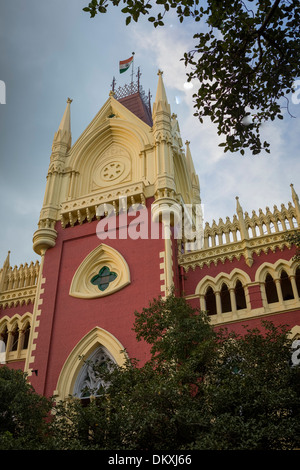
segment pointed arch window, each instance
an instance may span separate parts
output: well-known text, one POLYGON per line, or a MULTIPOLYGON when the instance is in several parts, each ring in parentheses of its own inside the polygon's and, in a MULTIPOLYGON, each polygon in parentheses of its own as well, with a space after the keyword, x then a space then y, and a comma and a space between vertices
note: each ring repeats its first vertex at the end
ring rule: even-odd
POLYGON ((98 397, 100 389, 105 388, 107 384, 101 375, 101 371, 103 370, 103 372, 110 370, 115 362, 114 360, 105 347, 99 346, 90 356, 85 362, 77 377, 74 389, 74 395, 80 398, 83 405, 88 404, 91 396, 98 397))
POLYGON ((8 340, 8 330, 6 325, 3 331, 0 336, 0 338, 3 342, 5 345, 6 346, 7 346, 8 340))
POLYGON ((222 313, 230 312, 232 309, 231 303, 230 294, 227 284, 223 283, 221 289, 220 296, 221 294, 221 303, 222 313))
POLYGON ((96 298, 111 294, 127 286, 130 282, 130 273, 129 268, 125 259, 118 251, 107 245, 101 244, 87 255, 77 269, 73 277, 70 288, 69 294, 75 297, 89 299, 96 298))
POLYGON ((235 292, 236 306, 237 310, 245 309, 247 307, 245 293, 244 288, 240 280, 237 280, 234 291, 235 292))
POLYGON ((281 289, 282 293, 283 300, 287 300, 294 299, 294 296, 291 282, 285 270, 282 270, 280 278, 281 289))
POLYGON ((217 314, 216 299, 215 294, 212 288, 213 287, 208 287, 206 291, 205 298, 206 309, 209 315, 215 315, 217 314))
POLYGON ((8 330, 6 325, 5 327, 1 333, 0 336, 0 364, 5 364, 6 362, 6 352, 8 340, 8 330))
POLYGON ((24 330, 23 331, 23 340, 22 349, 28 349, 29 342, 30 330, 30 323, 27 323, 27 324, 24 330))
POLYGON ((17 351, 18 347, 19 339, 20 334, 18 326, 16 326, 14 330, 12 332, 12 341, 10 350, 13 351, 17 351))
POLYGON ((276 287, 274 280, 270 273, 267 273, 265 280, 265 288, 267 300, 268 303, 274 303, 279 301, 276 287))

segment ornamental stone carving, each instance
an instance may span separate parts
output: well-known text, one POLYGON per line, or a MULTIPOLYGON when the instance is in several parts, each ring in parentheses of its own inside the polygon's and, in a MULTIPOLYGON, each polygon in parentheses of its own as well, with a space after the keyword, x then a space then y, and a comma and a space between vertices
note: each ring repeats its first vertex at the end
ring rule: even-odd
POLYGON ((125 149, 120 146, 113 144, 104 152, 98 160, 94 168, 92 173, 93 185, 93 189, 97 189, 114 185, 130 181, 131 179, 131 158, 125 149))

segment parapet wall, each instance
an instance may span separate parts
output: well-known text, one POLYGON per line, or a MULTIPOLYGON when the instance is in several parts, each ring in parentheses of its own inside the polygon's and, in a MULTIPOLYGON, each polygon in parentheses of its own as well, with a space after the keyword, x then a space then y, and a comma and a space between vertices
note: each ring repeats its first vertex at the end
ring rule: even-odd
POLYGON ((231 260, 234 258, 240 259, 243 255, 249 267, 253 264, 252 253, 259 254, 262 250, 266 253, 270 250, 275 251, 276 248, 282 249, 290 244, 286 238, 288 234, 300 228, 300 208, 299 199, 292 185, 291 184, 293 203, 289 202, 287 207, 282 203, 280 209, 275 205, 272 213, 268 206, 265 212, 259 209, 258 214, 253 210, 251 216, 246 212, 244 213, 237 197, 237 214, 233 216, 232 220, 227 216, 225 223, 221 218, 217 224, 214 220, 212 224, 206 223, 204 230, 204 235, 201 249, 187 251, 186 247, 190 247, 190 245, 180 245, 179 263, 187 272, 189 268, 195 269, 196 266, 202 267, 205 265, 209 266, 212 262, 216 265, 219 261, 223 262, 227 259, 231 260))

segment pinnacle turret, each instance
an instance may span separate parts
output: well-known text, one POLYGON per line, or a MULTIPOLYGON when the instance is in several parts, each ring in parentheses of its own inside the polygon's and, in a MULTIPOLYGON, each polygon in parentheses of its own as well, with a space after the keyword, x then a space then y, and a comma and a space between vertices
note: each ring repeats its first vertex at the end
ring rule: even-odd
POLYGON ((158 78, 159 76, 155 101, 153 104, 153 121, 155 116, 159 111, 162 111, 170 115, 171 111, 170 110, 170 106, 168 102, 166 93, 162 76, 163 72, 159 70, 158 73, 158 78))
POLYGON ((71 147, 71 139, 72 141, 71 132, 71 118, 70 105, 72 101, 69 97, 67 100, 67 104, 61 121, 57 132, 55 133, 53 143, 53 150, 56 150, 58 144, 61 144, 66 153, 71 147))
POLYGON ((299 197, 294 188, 293 184, 291 184, 292 196, 293 201, 295 206, 297 222, 298 222, 298 227, 300 223, 300 208, 299 197))
POLYGON ((8 271, 10 267, 10 252, 9 250, 6 258, 4 262, 2 270, 0 270, 0 292, 4 291, 3 290, 4 284, 8 271))

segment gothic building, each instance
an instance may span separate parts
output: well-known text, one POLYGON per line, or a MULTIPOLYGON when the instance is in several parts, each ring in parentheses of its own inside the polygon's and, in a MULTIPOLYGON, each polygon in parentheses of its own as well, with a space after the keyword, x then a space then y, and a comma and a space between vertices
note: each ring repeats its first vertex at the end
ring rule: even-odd
POLYGON ((294 260, 295 248, 288 243, 285 236, 300 227, 300 205, 295 189, 291 184, 291 203, 249 215, 244 212, 238 199, 234 218, 203 225, 199 180, 195 170, 188 142, 183 143, 176 115, 171 113, 161 73, 159 71, 156 96, 152 108, 139 82, 109 93, 108 99, 75 143, 71 139, 70 119, 71 99, 67 101, 66 109, 53 140, 44 198, 36 231, 33 235, 33 251, 39 255, 39 262, 12 267, 8 255, 0 272, 0 363, 28 372, 28 379, 38 393, 63 398, 71 394, 80 396, 84 383, 92 383, 95 379, 79 357, 100 361, 112 360, 122 365, 126 354, 145 362, 149 352, 146 344, 137 342, 132 328, 135 310, 140 311, 154 298, 167 296, 173 287, 193 305, 207 311, 214 326, 224 325, 241 332, 243 325, 259 325, 262 318, 289 325, 293 338, 300 334, 300 263, 294 260))

